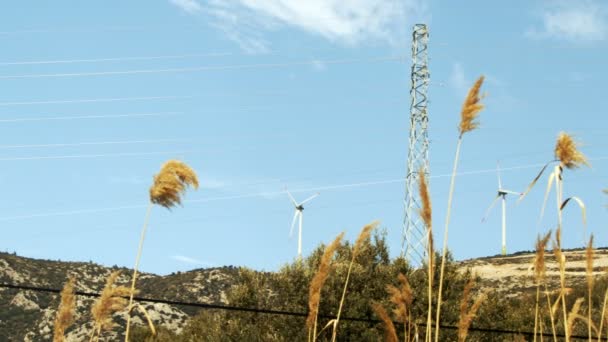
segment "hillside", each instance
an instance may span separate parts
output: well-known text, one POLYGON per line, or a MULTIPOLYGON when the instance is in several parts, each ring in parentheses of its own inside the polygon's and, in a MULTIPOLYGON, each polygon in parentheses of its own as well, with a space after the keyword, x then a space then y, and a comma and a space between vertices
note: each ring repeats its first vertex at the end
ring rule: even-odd
MULTIPOLYGON (((108 268, 92 263, 51 261, 27 258, 0 252, 0 283, 4 284, 34 286, 58 289, 62 287, 68 275, 74 276, 77 280, 76 290, 84 292, 100 292, 108 275, 115 270, 121 270, 120 284, 126 285, 131 270, 124 268, 108 268)), ((239 269, 232 267, 200 269, 163 276, 142 273, 138 286, 141 292, 138 296, 176 301, 216 304, 227 304, 226 293, 237 282, 239 269)), ((59 301, 58 294, 0 288, 0 341, 47 341, 51 339, 54 315, 59 301)), ((481 288, 492 289, 503 292, 508 296, 515 296, 534 289, 532 279, 532 253, 523 252, 505 256, 494 256, 461 261, 456 263, 460 273, 470 269, 481 278, 481 288)), ((167 327, 173 331, 179 332, 188 318, 197 313, 199 309, 188 307, 179 307, 166 304, 156 304, 146 303, 145 307, 150 313, 156 325, 167 327)), ((69 340, 76 341, 85 339, 91 326, 86 324, 90 319, 89 311, 93 298, 78 296, 77 301, 78 328, 68 333, 69 340)), ((584 282, 585 278, 584 250, 570 250, 565 252, 568 263, 567 272, 569 286, 584 282)), ((608 249, 597 249, 595 255, 595 275, 601 275, 608 264, 608 249)), ((547 264, 549 281, 557 286, 558 276, 557 266, 552 255, 547 254, 547 264)), ((116 322, 124 325, 124 314, 115 317, 116 322)), ((141 317, 134 320, 136 324, 143 324, 141 317)))

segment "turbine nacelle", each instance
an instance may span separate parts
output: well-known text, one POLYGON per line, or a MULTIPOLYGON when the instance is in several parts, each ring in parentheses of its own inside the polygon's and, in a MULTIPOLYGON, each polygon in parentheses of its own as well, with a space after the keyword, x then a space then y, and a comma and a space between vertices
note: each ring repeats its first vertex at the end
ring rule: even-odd
POLYGON ((319 192, 302 201, 298 203, 289 191, 286 188, 285 191, 288 195, 291 201, 294 206, 295 210, 290 230, 289 236, 292 237, 296 222, 299 222, 298 237, 298 258, 301 259, 302 247, 302 227, 304 204, 310 201, 319 195, 319 192))

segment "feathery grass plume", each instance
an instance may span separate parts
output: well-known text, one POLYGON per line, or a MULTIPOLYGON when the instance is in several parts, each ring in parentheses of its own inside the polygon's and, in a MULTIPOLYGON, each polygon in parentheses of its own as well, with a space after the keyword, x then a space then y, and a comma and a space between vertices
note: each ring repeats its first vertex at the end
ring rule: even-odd
POLYGON ((316 341, 317 322, 317 318, 319 307, 321 291, 322 288, 329 275, 331 261, 336 251, 339 246, 344 235, 342 231, 331 244, 326 247, 320 261, 319 268, 312 280, 309 289, 309 300, 308 304, 309 308, 309 313, 306 322, 306 324, 309 330, 309 340, 316 341))
MULTIPOLYGON (((468 132, 476 128, 480 125, 476 120, 480 111, 483 109, 483 105, 480 103, 481 97, 478 95, 484 79, 482 75, 469 91, 462 108, 461 115, 461 120, 459 128, 459 135, 456 147, 453 169, 451 176, 446 215, 442 253, 440 272, 439 286, 437 296, 437 303, 435 324, 440 325, 442 299, 443 281, 446 261, 448 237, 450 219, 456 175, 460 151, 464 133, 468 132)), ((435 342, 439 342, 439 329, 435 329, 435 342)))
POLYGON ((337 335, 337 326, 339 322, 345 298, 350 277, 354 263, 359 252, 363 245, 368 242, 372 231, 374 229, 378 226, 379 222, 375 221, 371 223, 364 226, 361 231, 357 239, 353 248, 352 256, 349 265, 346 278, 345 283, 336 318, 333 323, 332 342, 336 341, 337 335))
POLYGON ((131 317, 131 310, 134 308, 133 303, 133 299, 139 264, 146 232, 153 204, 157 204, 169 209, 174 206, 181 203, 181 196, 185 191, 188 186, 198 189, 199 183, 196 173, 188 166, 183 162, 176 160, 169 160, 162 165, 160 171, 153 179, 153 184, 149 190, 150 196, 150 200, 144 220, 144 224, 141 232, 132 279, 132 281, 129 298, 127 319, 125 337, 125 342, 129 342, 129 337, 131 317))
POLYGON ((460 305, 460 315, 458 327, 458 341, 465 341, 468 334, 468 330, 472 321, 481 305, 485 299, 485 295, 482 294, 478 296, 469 309, 468 304, 471 291, 475 284, 473 279, 471 278, 466 284, 464 288, 463 295, 460 305))
POLYGON ((396 330, 392 321, 385 309, 381 305, 377 303, 372 303, 372 307, 374 311, 383 322, 385 329, 385 341, 390 342, 398 342, 398 338, 397 335, 396 330))
POLYGON ((153 185, 150 189, 150 201, 155 204, 158 204, 166 208, 170 208, 181 203, 181 196, 189 185, 198 190, 199 185, 197 175, 191 168, 181 161, 171 160, 163 164, 159 173, 155 175, 153 185))
POLYGON ((421 168, 418 173, 419 175, 419 193, 422 203, 422 208, 418 211, 427 229, 427 251, 428 259, 427 264, 428 302, 426 329, 426 340, 431 342, 432 316, 432 295, 434 271, 435 264, 434 257, 433 231, 432 228, 432 209, 428 185, 425 171, 421 168))
POLYGON ((413 291, 405 275, 401 273, 398 275, 398 279, 401 285, 398 287, 391 285, 387 285, 387 291, 390 296, 390 300, 396 307, 393 312, 396 316, 404 325, 404 335, 406 336, 406 340, 408 340, 409 333, 408 325, 410 325, 409 318, 409 314, 410 310, 413 300, 413 291))
POLYGON ((591 234, 588 245, 585 252, 586 260, 586 275, 588 294, 588 333, 589 341, 591 341, 592 331, 592 303, 592 295, 594 282, 593 267, 594 262, 593 238, 593 234, 591 234))
POLYGON ((120 273, 119 270, 111 273, 106 280, 106 284, 100 296, 91 307, 91 312, 94 322, 94 329, 91 338, 91 341, 95 335, 97 340, 98 340, 103 331, 110 331, 115 325, 112 319, 113 313, 126 309, 127 305, 127 301, 124 297, 128 296, 130 292, 129 288, 122 286, 115 286, 114 284, 120 273))
POLYGON ((568 313, 567 323, 566 338, 567 342, 569 340, 572 333, 574 323, 577 318, 581 318, 581 316, 577 314, 580 310, 581 306, 584 301, 584 297, 579 297, 581 298, 577 298, 569 314, 568 313))
POLYGON ((75 282, 74 278, 69 278, 61 292, 61 301, 55 317, 54 328, 54 333, 53 342, 61 342, 65 341, 65 336, 64 338, 65 330, 74 322, 75 314, 75 299, 74 290, 75 282))
POLYGON ((582 154, 578 149, 579 144, 575 142, 571 136, 564 132, 560 132, 558 137, 554 151, 556 159, 560 161, 561 164, 567 168, 571 169, 580 167, 582 165, 590 166, 585 155, 582 154))
POLYGON ((461 120, 459 125, 459 129, 460 135, 473 130, 480 126, 476 120, 480 111, 484 108, 484 105, 480 103, 482 97, 481 97, 479 92, 484 80, 484 76, 480 76, 472 87, 471 87, 463 104, 461 112, 461 120))
MULTIPOLYGON (((551 230, 542 238, 538 236, 535 247, 536 250, 534 262, 534 273, 537 290, 536 295, 535 314, 534 337, 534 341, 536 341, 536 334, 538 326, 539 315, 540 305, 540 285, 544 282, 546 275, 545 254, 545 250, 548 242, 551 236, 551 230)), ((554 326, 553 317, 551 315, 551 322, 553 328, 554 326)))

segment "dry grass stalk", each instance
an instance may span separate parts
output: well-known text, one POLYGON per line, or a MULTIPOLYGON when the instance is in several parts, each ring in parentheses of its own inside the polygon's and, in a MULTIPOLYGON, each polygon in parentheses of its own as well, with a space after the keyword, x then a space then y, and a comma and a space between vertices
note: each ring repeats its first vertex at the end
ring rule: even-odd
POLYGON ((396 307, 393 311, 397 318, 403 323, 405 339, 409 341, 409 331, 408 327, 410 324, 409 317, 409 313, 413 300, 413 291, 405 275, 401 273, 397 276, 401 284, 399 288, 391 285, 387 285, 387 291, 390 296, 390 300, 396 307))
POLYGON ((351 260, 348 269, 344 287, 336 318, 333 323, 332 341, 336 341, 337 335, 337 326, 339 322, 347 290, 350 277, 355 260, 364 244, 368 242, 372 231, 377 227, 379 223, 377 220, 371 223, 364 226, 361 231, 354 245, 351 260))
POLYGON ((379 317, 383 321, 385 329, 385 341, 390 342, 398 342, 398 338, 397 335, 396 330, 392 321, 385 309, 381 305, 377 303, 372 303, 372 307, 374 311, 379 317))
POLYGON ((74 322, 75 314, 75 307, 76 307, 74 291, 75 282, 74 278, 69 278, 61 292, 61 301, 55 317, 54 328, 54 333, 53 342, 61 342, 65 341, 65 330, 74 322))
POLYGON ((581 306, 584 301, 584 297, 579 297, 575 302, 569 314, 568 315, 567 322, 566 327, 567 325, 566 336, 566 340, 569 340, 570 336, 571 336, 575 320, 581 317, 578 313, 580 310, 581 306))
POLYGON ((569 336, 570 336, 568 320, 568 313, 566 309, 566 296, 569 291, 566 287, 565 280, 566 279, 565 275, 566 259, 564 255, 561 250, 561 227, 558 226, 555 236, 554 249, 553 247, 554 254, 559 266, 560 278, 560 294, 556 304, 561 300, 562 306, 564 327, 564 331, 566 336, 566 342, 569 342, 569 336))
POLYGON ((560 132, 558 137, 554 151, 555 157, 564 167, 571 169, 580 167, 581 165, 585 165, 590 166, 585 155, 582 154, 578 149, 579 144, 575 142, 571 136, 564 132, 560 132))
POLYGON ((309 340, 316 341, 317 321, 321 291, 322 288, 329 275, 331 261, 342 240, 344 233, 340 233, 330 245, 326 247, 320 261, 319 269, 312 279, 309 289, 309 300, 308 304, 309 308, 309 313, 306 322, 306 324, 309 330, 309 340))
POLYGON ((485 107, 480 103, 481 99, 480 93, 480 89, 482 85, 484 80, 484 76, 480 76, 477 80, 472 87, 471 87, 463 104, 461 112, 461 120, 459 126, 459 131, 461 136, 465 133, 473 130, 480 126, 476 120, 480 111, 485 107))
POLYGON ((474 286, 474 282, 472 278, 466 283, 463 293, 463 296, 460 305, 460 317, 458 327, 458 341, 465 341, 468 334, 468 330, 472 321, 485 298, 483 294, 479 295, 471 306, 472 307, 468 308, 469 299, 471 290, 474 286))
MULTIPOLYGON (((536 341, 536 333, 538 329, 538 325, 540 304, 540 285, 544 282, 546 275, 545 255, 545 251, 546 247, 551 235, 551 232, 549 232, 542 238, 539 236, 537 239, 535 248, 536 250, 534 262, 534 272, 537 289, 536 297, 535 312, 534 341, 536 341)), ((554 332, 555 332, 553 319, 551 315, 551 322, 554 332)))
POLYGON ((588 294, 588 331, 589 341, 591 341, 592 331, 591 325, 592 321, 592 295, 594 282, 593 267, 594 250, 593 249, 593 234, 592 234, 589 241, 585 254, 586 258, 586 275, 588 294))
MULTIPOLYGON (((444 234, 442 253, 442 259, 440 269, 439 289, 437 295, 437 303, 435 324, 440 325, 442 298, 443 282, 446 259, 449 227, 455 180, 462 140, 464 133, 468 132, 478 127, 479 123, 476 120, 480 111, 484 108, 480 102, 481 98, 479 92, 484 79, 482 75, 475 83, 469 92, 462 107, 459 131, 460 132, 457 144, 450 184, 447 207, 444 234)), ((435 329, 435 342, 439 342, 439 329, 435 329)))
POLYGON ((435 264, 432 222, 432 207, 430 197, 429 187, 426 178, 426 172, 422 168, 418 171, 419 177, 419 193, 422 203, 422 207, 419 212, 427 230, 427 254, 428 256, 427 265, 428 302, 426 328, 426 341, 431 341, 432 331, 432 293, 435 264))
POLYGON ((124 297, 128 296, 130 292, 129 288, 122 286, 116 286, 114 285, 120 273, 118 270, 110 274, 106 281, 106 284, 99 298, 95 302, 91 308, 91 312, 94 322, 94 328, 90 338, 91 342, 95 336, 98 341, 103 331, 110 331, 115 325, 112 319, 112 315, 127 308, 127 301, 124 297))
POLYGON ((161 166, 160 172, 154 176, 154 182, 150 189, 150 202, 147 209, 141 234, 133 273, 128 306, 129 309, 127 319, 125 337, 125 342, 129 342, 129 338, 131 315, 131 310, 133 307, 133 299, 139 264, 146 232, 153 204, 158 204, 169 209, 177 204, 181 204, 181 196, 189 185, 197 189, 199 185, 198 179, 196 174, 191 168, 181 161, 173 160, 169 160, 161 166))

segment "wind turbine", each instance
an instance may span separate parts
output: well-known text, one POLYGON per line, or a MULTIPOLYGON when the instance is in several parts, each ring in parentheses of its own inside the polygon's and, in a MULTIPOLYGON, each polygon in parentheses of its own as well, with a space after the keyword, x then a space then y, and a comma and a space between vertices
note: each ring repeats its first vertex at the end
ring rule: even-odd
POLYGON ((296 223, 299 217, 298 243, 298 259, 301 259, 302 249, 302 229, 304 204, 310 201, 319 195, 319 192, 302 201, 298 203, 287 189, 285 190, 295 208, 294 214, 290 231, 290 237, 294 236, 293 235, 293 231, 296 223))
POLYGON ((497 163, 498 186, 497 195, 487 210, 482 220, 483 223, 488 216, 491 210, 498 200, 501 199, 502 201, 502 255, 506 255, 506 197, 508 194, 519 195, 519 196, 523 195, 522 193, 509 190, 503 188, 501 181, 499 164, 497 163))

